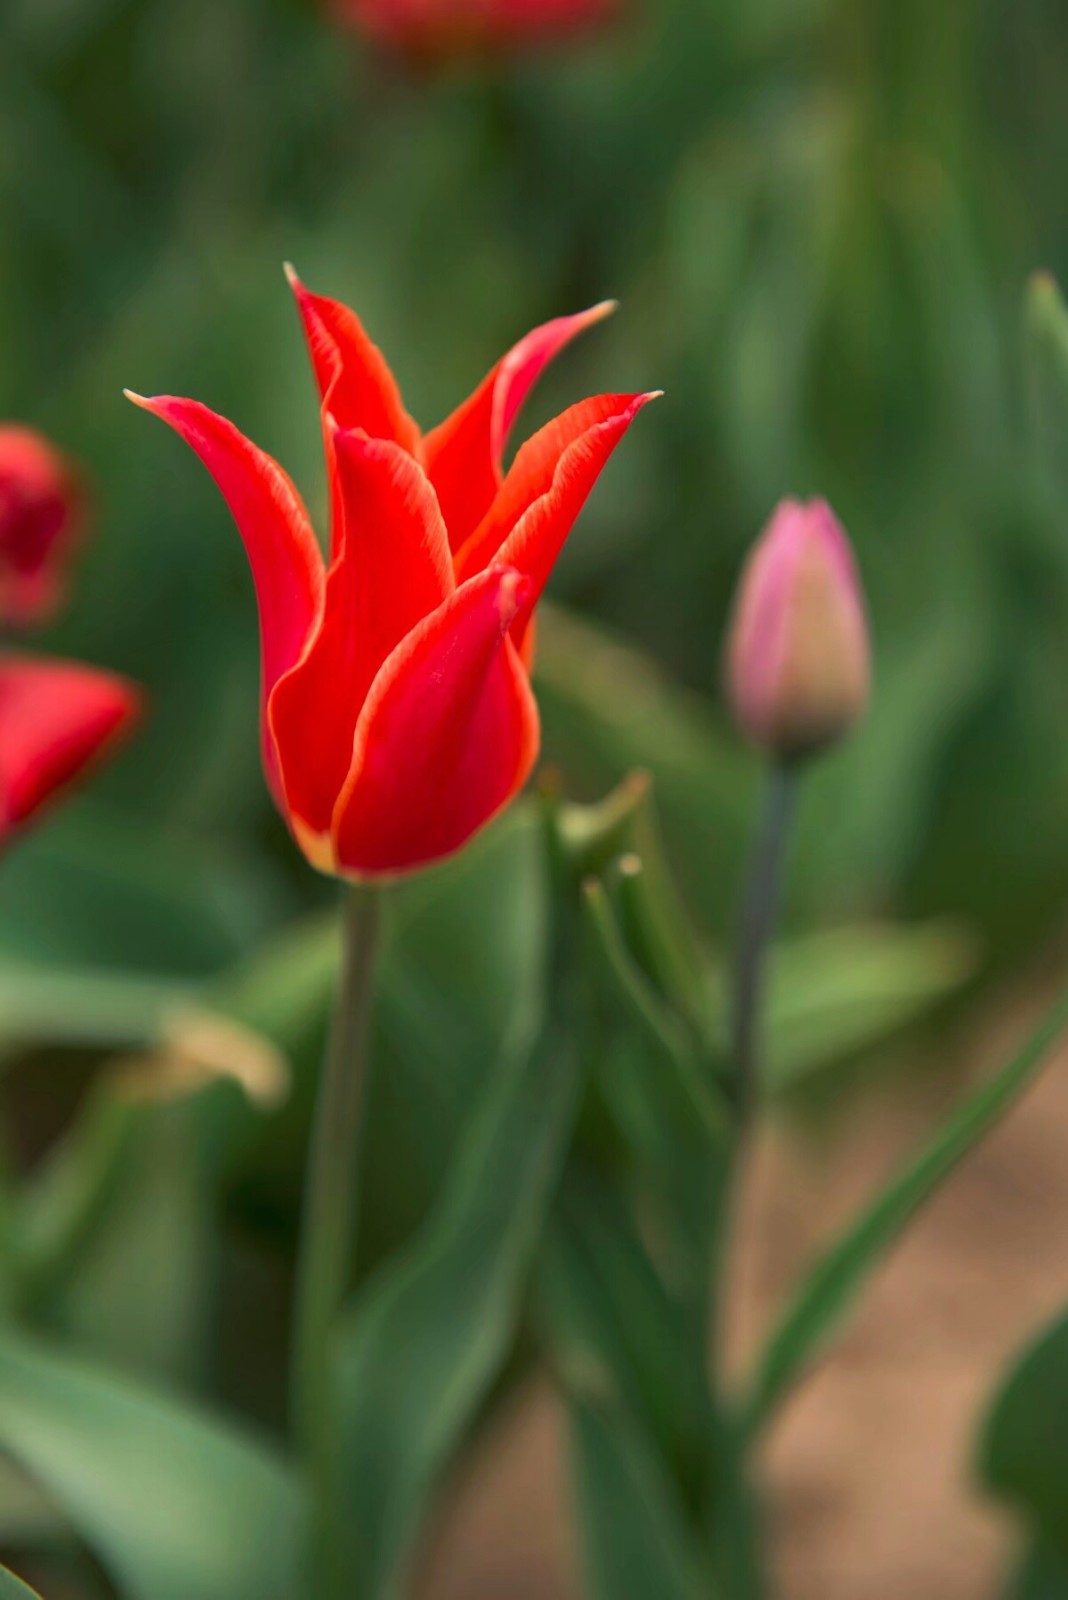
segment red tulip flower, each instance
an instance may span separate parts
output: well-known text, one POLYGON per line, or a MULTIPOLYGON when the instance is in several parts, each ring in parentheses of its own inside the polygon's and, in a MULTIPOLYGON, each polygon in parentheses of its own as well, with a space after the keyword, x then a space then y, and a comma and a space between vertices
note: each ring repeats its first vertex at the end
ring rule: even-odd
POLYGON ((456 55, 487 53, 544 41, 608 21, 618 11, 616 0, 332 0, 332 8, 337 18, 409 57, 441 59, 456 55))
POLYGON ((62 597, 69 553, 81 530, 84 500, 76 473, 64 456, 41 434, 18 424, 0 424, 0 622, 20 627, 43 622, 51 616, 62 597))
POLYGON ((77 663, 9 654, 0 656, 0 848, 75 781, 134 726, 140 707, 140 696, 135 687, 117 676, 77 663))
POLYGON ((301 499, 284 470, 222 418, 195 401, 168 397, 136 401, 168 422, 191 445, 216 480, 243 537, 258 597, 262 653, 262 741, 266 780, 295 838, 315 867, 344 877, 372 879, 403 873, 451 855, 508 803, 527 780, 539 747, 539 722, 529 676, 533 612, 566 537, 610 455, 650 395, 604 395, 576 404, 527 441, 505 476, 501 460, 515 416, 542 369, 569 340, 605 314, 607 306, 539 327, 502 359, 468 400, 439 426, 424 435, 404 408, 395 380, 352 310, 309 292, 292 279, 320 393, 332 508, 331 557, 325 564, 301 499))

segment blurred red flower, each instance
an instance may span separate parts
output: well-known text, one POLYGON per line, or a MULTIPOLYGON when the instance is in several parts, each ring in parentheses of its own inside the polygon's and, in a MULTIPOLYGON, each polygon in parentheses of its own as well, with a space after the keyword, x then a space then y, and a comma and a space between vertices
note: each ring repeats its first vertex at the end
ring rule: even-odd
POLYGON ((84 494, 73 466, 44 436, 20 424, 0 424, 0 623, 22 627, 47 621, 62 600, 71 549, 81 532, 84 514, 84 494))
POLYGON ((74 662, 7 654, 0 655, 0 848, 61 792, 84 775, 88 767, 133 727, 140 710, 140 693, 133 685, 115 675, 74 662))
POLYGON ((544 367, 569 340, 605 314, 609 306, 546 324, 515 346, 450 418, 425 435, 407 413, 390 370, 352 310, 307 291, 294 277, 293 284, 320 392, 332 507, 331 559, 326 567, 304 506, 285 471, 226 421, 195 401, 169 397, 134 400, 167 421, 199 454, 227 500, 245 544, 258 597, 262 652, 262 741, 267 782, 300 847, 320 870, 357 878, 389 877, 438 860, 457 850, 518 792, 532 769, 539 745, 539 721, 529 677, 533 611, 570 529, 614 448, 651 395, 604 395, 578 403, 523 445, 506 477, 501 463, 509 431, 526 396, 544 367))
POLYGON ((337 19, 408 55, 421 58, 436 58, 514 48, 526 43, 539 42, 607 22, 618 10, 617 0, 329 0, 337 19))

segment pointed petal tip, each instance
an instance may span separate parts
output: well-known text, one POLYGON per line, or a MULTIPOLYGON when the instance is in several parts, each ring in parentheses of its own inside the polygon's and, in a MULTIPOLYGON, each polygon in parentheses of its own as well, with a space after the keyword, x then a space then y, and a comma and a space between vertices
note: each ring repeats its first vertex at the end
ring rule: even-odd
POLYGON ((127 387, 123 387, 122 394, 126 399, 139 408, 149 410, 153 408, 153 400, 138 393, 127 387))

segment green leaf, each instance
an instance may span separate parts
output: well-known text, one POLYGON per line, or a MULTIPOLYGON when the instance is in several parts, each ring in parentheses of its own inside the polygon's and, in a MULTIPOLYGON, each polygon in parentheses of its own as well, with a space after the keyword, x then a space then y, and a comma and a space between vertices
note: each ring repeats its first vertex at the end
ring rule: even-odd
MULTIPOLYGON (((203 1379, 210 1327, 212 1246, 211 1187, 204 1152, 203 1106, 189 1102, 134 1107, 110 1170, 98 1173, 100 1188, 83 1192, 84 1213, 57 1217, 58 1231, 45 1246, 34 1321, 127 1373, 192 1382, 203 1379)), ((121 1095, 112 1096, 116 1114, 121 1117, 121 1095)))
POLYGON ((570 783, 595 793, 636 767, 651 770, 668 839, 680 842, 693 903, 706 909, 724 931, 739 871, 739 846, 746 836, 755 776, 752 763, 736 740, 725 737, 712 719, 706 701, 675 683, 650 656, 575 615, 551 605, 539 613, 540 638, 537 683, 540 703, 544 705, 548 755, 568 773, 570 783))
POLYGON ((1012 1576, 1004 1594, 1003 1600, 1068 1600, 1068 1563, 1059 1552, 1040 1542, 1035 1543, 1012 1576))
POLYGON ((538 1277, 538 1323, 550 1360, 565 1384, 620 1401, 634 1416, 640 1416, 679 1487, 696 1504, 703 1493, 714 1418, 706 1383, 707 1331, 704 1314, 670 1295, 643 1244, 636 1223, 618 1194, 589 1174, 568 1174, 540 1257, 538 1277))
POLYGON ((771 962, 767 1024, 766 1081, 769 1094, 785 1093, 802 1081, 888 1036, 952 993, 974 970, 975 942, 963 929, 944 923, 930 923, 914 927, 867 925, 847 927, 785 942, 776 948, 771 962))
POLYGON ((86 1365, 56 1349, 5 1332, 0 1335, 0 1445, 50 1493, 128 1600, 292 1600, 299 1591, 301 1504, 294 1478, 278 1456, 249 1436, 107 1370, 86 1365))
POLYGON ((977 1089, 919 1156, 909 1163, 810 1273, 766 1348, 745 1407, 746 1427, 759 1430, 847 1312, 867 1279, 918 1212, 963 1159, 998 1122, 1033 1080, 1068 1021, 1068 998, 1063 997, 1021 1048, 996 1074, 977 1089))
POLYGON ((24 1583, 6 1568, 0 1566, 0 1600, 40 1600, 39 1596, 24 1583))
POLYGON ((334 1534, 344 1551, 350 1593, 372 1600, 397 1595, 402 1570, 430 1493, 505 1362, 516 1327, 526 1272, 569 1139, 579 1079, 574 1041, 552 1029, 525 1056, 504 1058, 457 1152, 440 1205, 408 1252, 384 1267, 346 1317, 338 1341, 338 1412, 340 1469, 334 1534))
POLYGON ((4 864, 4 898, 0 908, 0 955, 15 961, 72 967, 91 959, 94 966, 203 977, 228 966, 259 937, 266 921, 262 886, 232 852, 222 852, 168 835, 163 847, 159 833, 124 817, 111 818, 89 803, 80 803, 49 822, 48 828, 28 839, 4 864))
POLYGON ((710 1581, 695 1540, 656 1453, 621 1406, 573 1395, 568 1402, 572 1457, 579 1507, 579 1528, 586 1583, 591 1600, 709 1600, 710 1581))
MULTIPOLYGON (((445 1182, 448 1160, 503 1049, 526 1049, 540 1024, 547 903, 542 826, 531 805, 520 805, 444 866, 395 886, 388 896, 376 998, 366 1124, 358 1271, 362 1276, 411 1240, 445 1182)), ((329 913, 300 921, 207 994, 208 1003, 270 1038, 290 1062, 294 1089, 284 1106, 270 1119, 247 1117, 231 1155, 231 1171, 246 1196, 260 1198, 274 1210, 289 1208, 300 1187, 315 1086, 339 969, 339 922, 329 913)))
POLYGON ((256 1116, 248 1104, 271 1105, 286 1088, 285 1063, 263 1039, 214 1014, 187 1006, 159 1019, 157 1052, 124 1059, 98 1075, 67 1129, 10 1201, 7 1219, 9 1295, 19 1312, 123 1367, 170 1377, 199 1377, 210 1302, 211 1195, 216 1176, 219 1133, 234 1115, 256 1116))
POLYGON ((662 993, 703 1036, 708 1036, 711 998, 708 972, 696 935, 680 899, 664 855, 649 805, 645 806, 636 820, 634 850, 619 860, 614 889, 626 941, 641 966, 662 993))
POLYGON ((0 1056, 14 1049, 41 1042, 118 1050, 147 1048, 158 1043, 168 1018, 192 1004, 198 991, 192 986, 142 975, 4 962, 0 969, 0 1056))
POLYGON ((1062 1314, 1021 1357, 1002 1388, 985 1423, 979 1449, 979 1470, 983 1482, 992 1493, 1016 1508, 1040 1532, 1049 1549, 1068 1563, 1068 1313, 1062 1314))
POLYGON ((1068 475, 1065 471, 1065 454, 1068 449, 1068 308, 1054 279, 1048 272, 1038 272, 1030 279, 1025 299, 1025 349, 1032 425, 1042 467, 1059 483, 1062 493, 1068 488, 1068 475))
POLYGON ((591 881, 585 888, 584 911, 593 976, 605 1004, 596 1075, 600 1091, 661 1214, 664 1238, 680 1280, 703 1304, 721 1189, 727 1169, 730 1132, 729 1117, 710 1063, 693 1032, 676 1016, 632 957, 603 884, 591 881))

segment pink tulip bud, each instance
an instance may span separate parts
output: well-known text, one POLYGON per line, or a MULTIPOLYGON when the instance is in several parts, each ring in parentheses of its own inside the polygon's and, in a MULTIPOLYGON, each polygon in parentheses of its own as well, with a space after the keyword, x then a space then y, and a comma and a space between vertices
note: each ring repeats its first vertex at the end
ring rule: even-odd
POLYGON ((735 717, 749 740, 786 761, 806 756, 842 738, 865 712, 870 690, 870 650, 864 602, 852 550, 844 530, 825 500, 781 502, 750 556, 740 583, 726 649, 728 691, 735 717))
POLYGON ((62 597, 71 545, 80 534, 84 508, 82 492, 72 465, 44 436, 19 424, 0 424, 0 623, 23 628, 49 620, 62 597))

